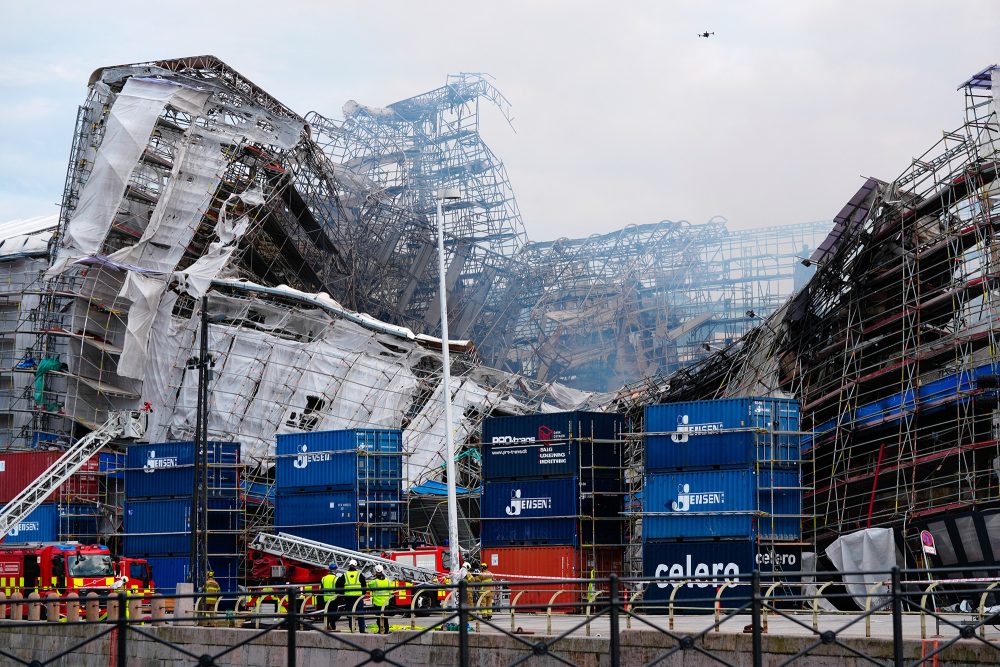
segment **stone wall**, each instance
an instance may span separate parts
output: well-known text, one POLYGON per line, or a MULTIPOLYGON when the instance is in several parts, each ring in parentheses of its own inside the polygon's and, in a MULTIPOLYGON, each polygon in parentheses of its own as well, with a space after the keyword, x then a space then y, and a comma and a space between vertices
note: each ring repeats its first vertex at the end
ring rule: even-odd
MULTIPOLYGON (((297 632, 297 667, 344 667, 364 662, 369 656, 354 648, 389 650, 388 656, 397 663, 417 667, 456 665, 458 637, 455 633, 433 632, 420 636, 411 632, 392 633, 390 641, 398 642, 408 638, 412 642, 391 650, 385 636, 345 634, 337 635, 350 645, 314 632, 297 632)), ((174 626, 140 626, 140 630, 187 653, 131 631, 126 642, 129 667, 179 667, 199 664, 196 656, 216 654, 257 634, 255 630, 174 626)), ((108 628, 41 624, 34 627, 6 628, 0 623, 0 649, 26 660, 47 659, 108 628)), ((219 665, 243 667, 287 665, 286 633, 274 630, 216 660, 219 665)), ((471 664, 483 667, 501 667, 524 657, 529 649, 516 639, 497 634, 477 633, 470 634, 471 664)), ((677 644, 665 635, 650 631, 628 630, 621 634, 621 665, 645 664, 677 644)), ((559 641, 555 652, 562 658, 582 667, 609 665, 607 638, 573 637, 559 641)), ((1000 651, 975 640, 963 640, 943 654, 938 664, 954 667, 977 667, 1000 664, 1000 651)), ((751 665, 751 637, 747 634, 708 634, 701 645, 716 657, 735 665, 751 665)), ((62 667, 108 667, 115 664, 111 656, 112 638, 107 635, 77 649, 52 664, 62 667)), ((859 667, 870 664, 837 645, 822 646, 796 663, 808 667, 859 667)), ((815 642, 814 637, 764 636, 765 665, 778 665, 815 642)), ((844 643, 883 662, 892 663, 892 644, 884 640, 846 639, 844 643)), ((700 667, 720 664, 696 651, 680 651, 659 664, 666 666, 700 667)), ((920 642, 906 642, 907 663, 913 662, 922 656, 920 642)), ((528 662, 533 665, 557 664, 541 655, 528 662)), ((540 636, 523 636, 531 645, 542 641, 540 636)), ((0 664, 10 664, 10 659, 2 659, 0 664)))

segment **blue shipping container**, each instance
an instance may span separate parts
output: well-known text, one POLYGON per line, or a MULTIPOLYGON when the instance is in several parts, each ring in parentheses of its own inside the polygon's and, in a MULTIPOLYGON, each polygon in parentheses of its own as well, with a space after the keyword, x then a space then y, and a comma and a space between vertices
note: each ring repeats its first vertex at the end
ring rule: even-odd
POLYGON ((537 477, 554 477, 579 475, 582 469, 596 468, 620 476, 623 465, 623 443, 619 441, 624 425, 624 417, 618 414, 575 411, 569 412, 486 418, 483 423, 481 448, 483 479, 488 480, 521 479, 537 477))
MULTIPOLYGON (((126 455, 125 490, 127 498, 191 497, 194 479, 195 447, 193 442, 170 442, 165 443, 129 445, 126 455)), ((208 447, 209 480, 208 493, 212 496, 236 496, 239 488, 240 443, 209 442, 208 447)))
POLYGON ((763 468, 757 472, 757 491, 759 515, 756 520, 755 533, 762 538, 781 540, 795 540, 800 538, 802 533, 803 490, 798 469, 763 468))
POLYGON ((278 493, 275 502, 275 532, 282 532, 350 549, 384 549, 398 547, 398 535, 403 519, 400 493, 396 491, 376 491, 360 496, 354 490, 313 493, 278 493), (378 528, 372 524, 381 524, 378 528))
MULTIPOLYGON (((191 499, 126 500, 125 509, 123 547, 126 555, 140 557, 148 555, 177 555, 190 553, 191 499)), ((209 553, 224 555, 237 553, 238 535, 242 527, 242 514, 236 498, 208 498, 208 543, 209 553)))
MULTIPOLYGON (((146 558, 152 569, 152 573, 157 592, 161 594, 176 594, 176 584, 189 581, 190 565, 189 557, 184 556, 158 557, 158 556, 146 558)), ((232 558, 209 557, 209 566, 223 593, 232 593, 238 591, 239 576, 238 559, 232 558)))
POLYGON ((26 518, 13 527, 4 540, 6 544, 37 542, 50 542, 62 540, 75 540, 87 543, 97 542, 98 538, 98 518, 93 507, 89 505, 66 505, 55 503, 44 503, 37 508, 26 518))
POLYGON ((646 474, 643 495, 643 536, 648 539, 709 538, 725 537, 749 538, 756 534, 761 516, 767 516, 767 530, 777 533, 769 536, 778 539, 797 539, 801 533, 801 495, 798 469, 778 469, 768 472, 763 485, 750 468, 736 469, 652 473, 646 474))
POLYGON ((46 503, 41 505, 25 518, 11 529, 4 540, 4 544, 16 544, 32 542, 53 542, 58 540, 59 520, 58 504, 54 503, 46 503))
POLYGON ((622 489, 620 479, 613 477, 601 477, 580 482, 575 476, 551 479, 511 481, 492 481, 484 483, 481 499, 481 539, 484 545, 495 547, 517 545, 573 545, 586 544, 617 545, 622 543, 624 526, 622 489))
MULTIPOLYGON (((643 576, 662 580, 648 584, 643 599, 644 603, 660 605, 667 604, 676 584, 681 585, 674 598, 675 604, 683 607, 711 611, 714 607, 716 592, 723 584, 748 583, 754 568, 766 573, 781 572, 795 573, 801 571, 801 547, 796 545, 759 545, 750 540, 720 540, 716 541, 683 541, 643 542, 643 576)), ((721 597, 724 606, 742 605, 750 600, 750 587, 746 585, 725 588, 721 597)))
POLYGON ((352 429, 307 433, 279 434, 276 439, 276 485, 279 491, 303 490, 310 491, 345 489, 369 489, 392 490, 402 488, 402 432, 397 429, 352 429))
POLYGON ((645 436, 646 470, 679 469, 719 466, 744 466, 759 461, 778 461, 793 464, 801 460, 799 402, 789 399, 763 397, 759 398, 740 398, 652 405, 645 407, 645 432, 663 434, 645 436))

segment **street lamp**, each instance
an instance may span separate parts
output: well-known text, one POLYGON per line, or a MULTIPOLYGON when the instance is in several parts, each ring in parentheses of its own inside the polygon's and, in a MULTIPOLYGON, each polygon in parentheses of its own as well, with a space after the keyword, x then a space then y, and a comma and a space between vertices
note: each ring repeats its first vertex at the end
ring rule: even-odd
POLYGON ((441 328, 443 375, 442 389, 445 410, 447 499, 449 546, 451 561, 451 583, 457 583, 459 567, 459 556, 456 478, 455 453, 451 397, 450 392, 450 358, 447 305, 444 242, 444 219, 442 207, 444 201, 457 200, 461 196, 459 190, 454 188, 443 188, 434 192, 437 208, 437 231, 439 274, 439 293, 441 328))

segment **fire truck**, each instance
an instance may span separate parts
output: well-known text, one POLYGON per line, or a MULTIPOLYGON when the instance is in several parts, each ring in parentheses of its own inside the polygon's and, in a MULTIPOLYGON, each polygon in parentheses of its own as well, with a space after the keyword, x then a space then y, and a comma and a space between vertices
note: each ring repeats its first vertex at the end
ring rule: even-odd
POLYGON ((102 545, 84 545, 72 542, 62 543, 30 543, 15 545, 0 545, 0 588, 8 597, 16 591, 26 597, 33 592, 42 594, 53 590, 65 595, 85 595, 92 591, 104 595, 112 590, 116 580, 116 572, 113 558, 108 548, 102 545))
POLYGON ((397 588, 394 601, 397 607, 410 608, 415 597, 418 610, 440 606, 447 596, 447 591, 442 589, 416 595, 421 588, 428 589, 447 583, 450 569, 449 551, 447 547, 422 547, 406 550, 387 551, 378 556, 367 553, 354 551, 285 534, 259 534, 252 543, 249 555, 252 566, 252 577, 264 593, 278 592, 285 587, 293 585, 305 591, 318 590, 322 578, 328 571, 329 563, 337 563, 340 573, 345 570, 350 560, 356 560, 361 570, 371 577, 375 565, 382 565, 386 575, 394 581, 397 588))
POLYGON ((0 588, 8 597, 16 592, 26 597, 34 591, 42 595, 52 591, 67 596, 83 596, 90 592, 106 594, 117 590, 116 581, 123 580, 125 592, 150 596, 154 587, 150 566, 144 559, 126 558, 115 559, 105 545, 84 545, 77 542, 59 543, 29 543, 13 545, 0 545, 0 588))
POLYGON ((124 582, 126 592, 130 595, 142 595, 149 598, 155 591, 152 568, 145 559, 125 557, 118 557, 115 561, 115 571, 118 579, 124 582))

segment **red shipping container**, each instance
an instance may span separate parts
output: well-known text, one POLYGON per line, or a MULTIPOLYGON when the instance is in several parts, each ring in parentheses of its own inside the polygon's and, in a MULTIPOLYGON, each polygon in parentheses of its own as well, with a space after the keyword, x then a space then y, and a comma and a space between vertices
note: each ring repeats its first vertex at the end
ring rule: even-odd
MULTIPOLYGON (((0 453, 0 503, 6 503, 12 500, 32 482, 42 475, 64 453, 59 451, 27 451, 0 453)), ((46 502, 72 502, 76 500, 96 499, 99 493, 99 459, 95 455, 74 475, 47 498, 46 502)))
MULTIPOLYGON (((611 573, 622 576, 623 549, 614 547, 599 547, 595 549, 580 549, 570 546, 515 546, 482 549, 483 562, 487 563, 495 581, 523 581, 555 579, 607 578, 611 573)), ((566 606, 553 608, 554 613, 575 611, 570 605, 579 607, 586 604, 588 587, 587 583, 568 582, 560 583, 510 585, 510 603, 518 609, 543 613, 549 604, 566 606), (530 609, 523 608, 538 605, 542 608, 530 609), (552 603, 553 596, 560 591, 566 591, 559 594, 552 603)), ((601 597, 607 600, 607 585, 598 583, 595 588, 605 593, 601 597)))

